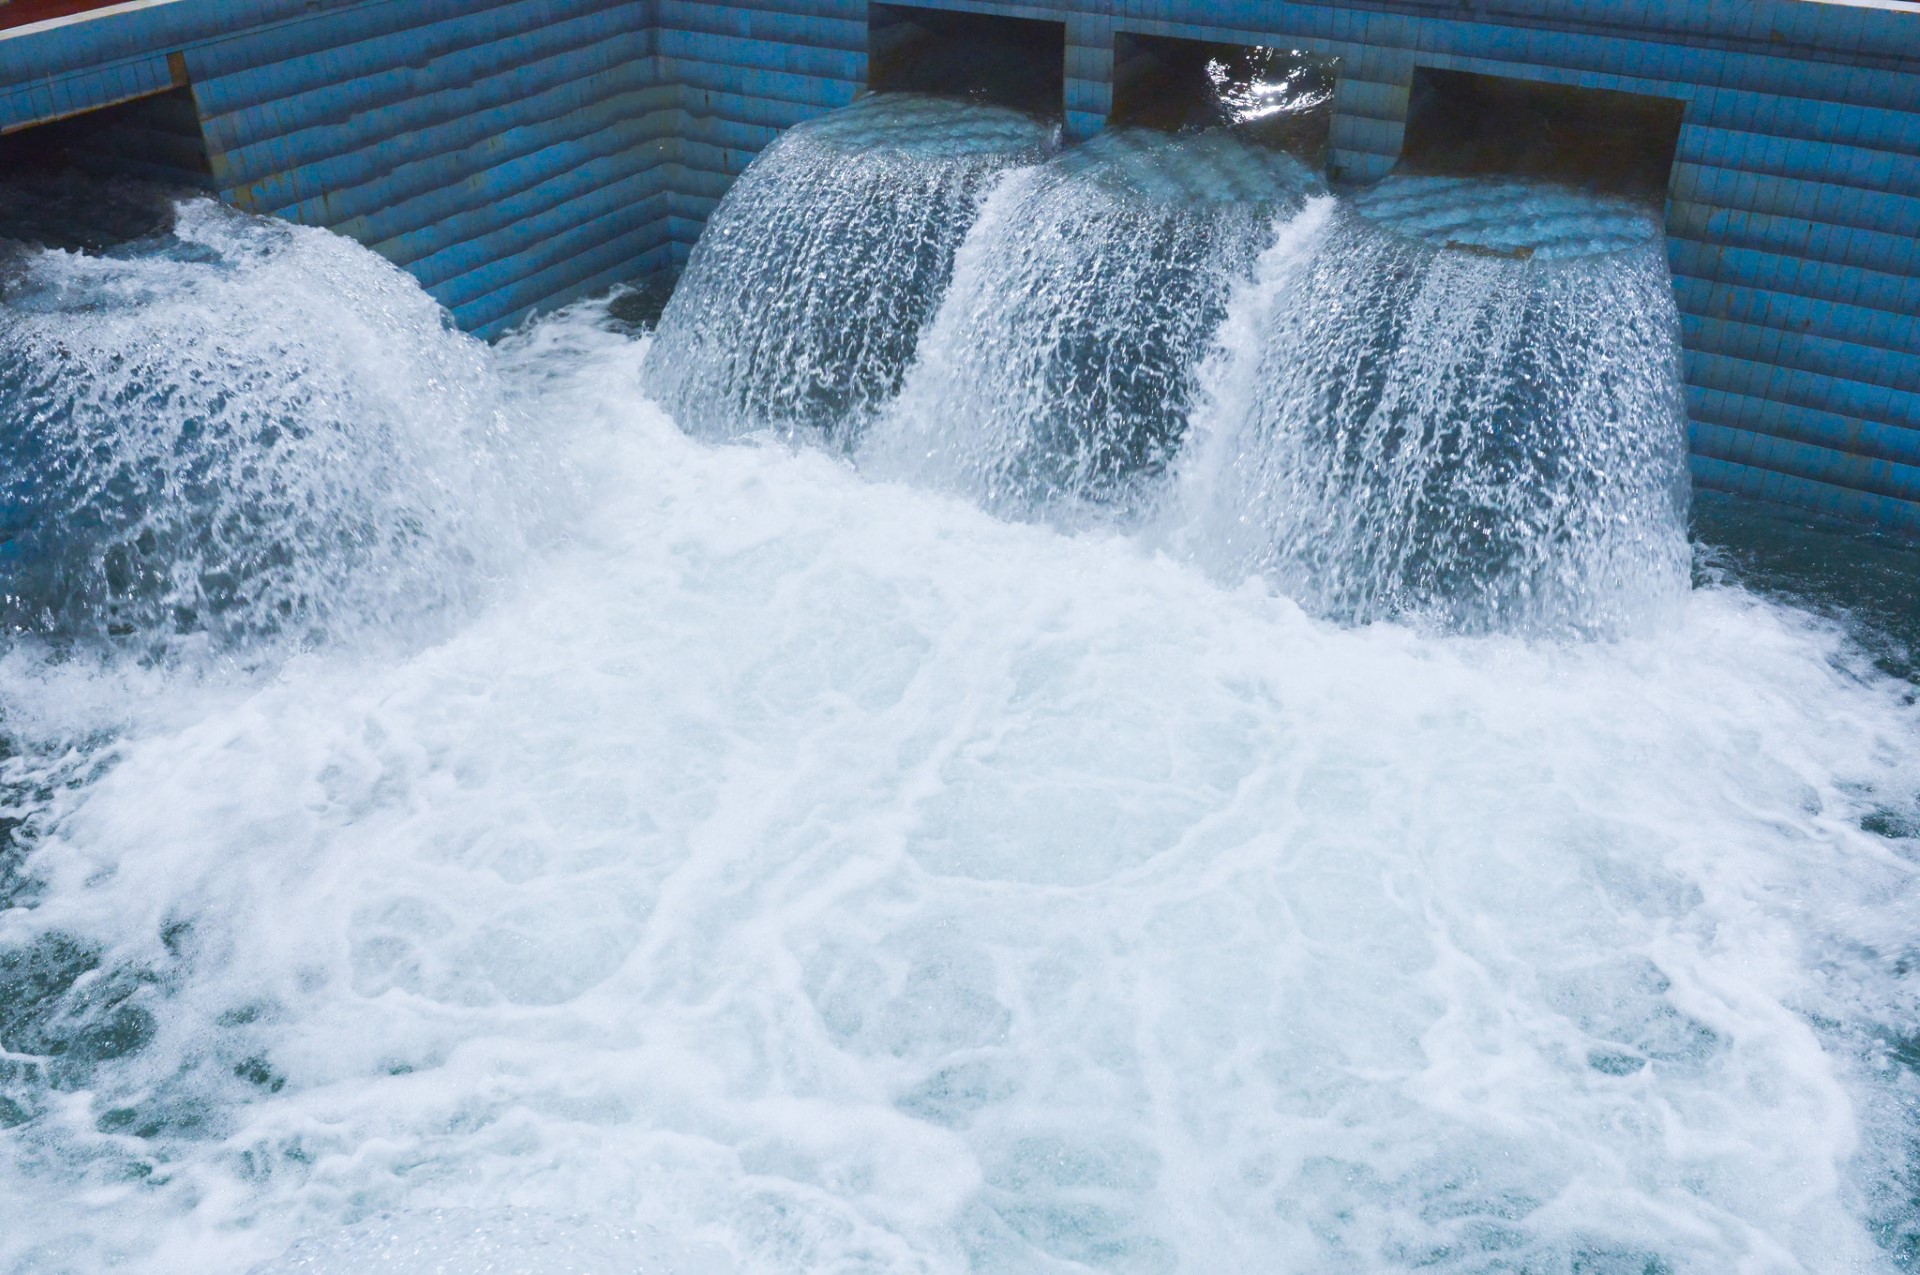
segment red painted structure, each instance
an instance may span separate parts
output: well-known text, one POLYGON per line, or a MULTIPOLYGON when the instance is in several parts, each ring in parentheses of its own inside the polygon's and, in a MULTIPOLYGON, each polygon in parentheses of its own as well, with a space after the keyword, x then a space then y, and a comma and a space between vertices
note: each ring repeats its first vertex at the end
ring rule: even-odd
POLYGON ((11 3, 0 3, 0 28, 17 27, 44 20, 108 7, 124 0, 11 0, 11 3))

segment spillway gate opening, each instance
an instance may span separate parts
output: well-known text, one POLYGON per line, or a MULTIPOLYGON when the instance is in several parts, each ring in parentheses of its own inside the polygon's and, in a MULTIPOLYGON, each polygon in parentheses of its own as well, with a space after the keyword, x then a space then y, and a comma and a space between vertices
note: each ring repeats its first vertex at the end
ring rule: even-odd
POLYGON ((71 250, 98 250, 167 228, 172 218, 172 197, 184 191, 212 191, 214 180, 199 116, 183 68, 176 67, 173 88, 0 135, 0 238, 71 250))
POLYGON ((1066 36, 1064 23, 875 3, 869 6, 869 88, 875 92, 906 91, 969 98, 1047 116, 1063 114, 1066 36))
POLYGON ((1665 198, 1685 107, 1684 101, 1664 97, 1528 81, 1492 75, 1428 68, 1415 68, 1400 167, 1413 172, 1453 176, 1500 175, 1546 179, 1605 193, 1652 199, 1665 198))
POLYGON ((1325 163, 1338 65, 1336 58, 1274 47, 1240 45, 1118 32, 1116 36, 1111 123, 1175 131, 1227 126, 1243 129, 1316 165, 1325 163))

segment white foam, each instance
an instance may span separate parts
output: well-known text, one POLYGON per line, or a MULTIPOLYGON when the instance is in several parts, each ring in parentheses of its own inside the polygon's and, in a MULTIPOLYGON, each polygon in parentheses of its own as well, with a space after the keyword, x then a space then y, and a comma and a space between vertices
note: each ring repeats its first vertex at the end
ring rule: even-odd
POLYGON ((383 1215, 297 1244, 282 1257, 256 1267, 253 1275, 414 1275, 509 1271, 516 1275, 722 1275, 732 1268, 722 1252, 680 1245, 609 1222, 509 1208, 500 1210, 438 1209, 383 1215))
POLYGON ((1834 630, 1726 587, 1694 592, 1665 627, 1621 642, 1575 644, 1330 626, 1260 588, 1229 589, 1128 539, 1001 523, 958 501, 861 478, 825 455, 690 441, 637 394, 641 349, 571 315, 496 354, 498 369, 584 475, 566 544, 538 550, 475 617, 424 650, 311 652, 255 688, 0 662, 8 728, 51 750, 72 705, 122 677, 159 679, 118 710, 110 770, 58 800, 34 866, 47 883, 37 908, 0 914, 0 948, 55 929, 102 944, 109 965, 153 971, 154 1042, 0 1138, 0 1271, 543 1270, 514 1247, 448 1248, 430 1227, 390 1262, 380 1216, 571 1219, 580 1243, 672 1244, 743 1271, 1636 1270, 1891 1270, 1869 1232, 1908 1154, 1873 1071, 1843 1043, 1894 1022, 1917 921, 1912 864, 1856 823, 1875 800, 1912 790, 1920 723, 1897 687, 1858 670, 1834 630), (185 1111, 205 1117, 194 1131, 95 1125, 108 1110, 185 1111), (258 1058, 278 1087, 236 1075, 258 1058))

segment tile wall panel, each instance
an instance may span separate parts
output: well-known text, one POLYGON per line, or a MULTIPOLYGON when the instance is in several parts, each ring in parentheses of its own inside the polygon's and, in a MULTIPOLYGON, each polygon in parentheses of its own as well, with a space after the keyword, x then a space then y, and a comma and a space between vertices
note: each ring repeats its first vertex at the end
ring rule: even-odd
POLYGON ((0 128, 17 127, 169 86, 171 53, 185 63, 221 196, 236 205, 348 233, 412 272, 469 329, 492 336, 526 315, 671 260, 667 206, 680 90, 662 76, 655 0, 254 0, 241 23, 220 0, 175 0, 171 4, 0 33, 0 128))

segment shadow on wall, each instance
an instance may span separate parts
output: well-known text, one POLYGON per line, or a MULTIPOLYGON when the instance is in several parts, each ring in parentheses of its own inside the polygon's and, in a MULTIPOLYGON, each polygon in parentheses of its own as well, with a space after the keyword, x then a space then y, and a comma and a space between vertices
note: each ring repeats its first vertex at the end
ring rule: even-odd
POLYGON ((975 99, 1051 118, 1063 114, 1065 55, 1065 27, 1063 23, 873 3, 869 21, 869 88, 875 91, 907 91, 975 99))
POLYGON ((0 136, 0 239, 36 243, 55 248, 94 251, 165 229, 171 224, 172 196, 183 191, 211 191, 213 175, 190 88, 182 87, 0 136))
POLYGON ((1414 76, 1400 170, 1448 176, 1504 175, 1548 179, 1598 192, 1650 199, 1664 199, 1686 104, 1678 99, 1540 83, 1474 73, 1417 67, 1414 76))

